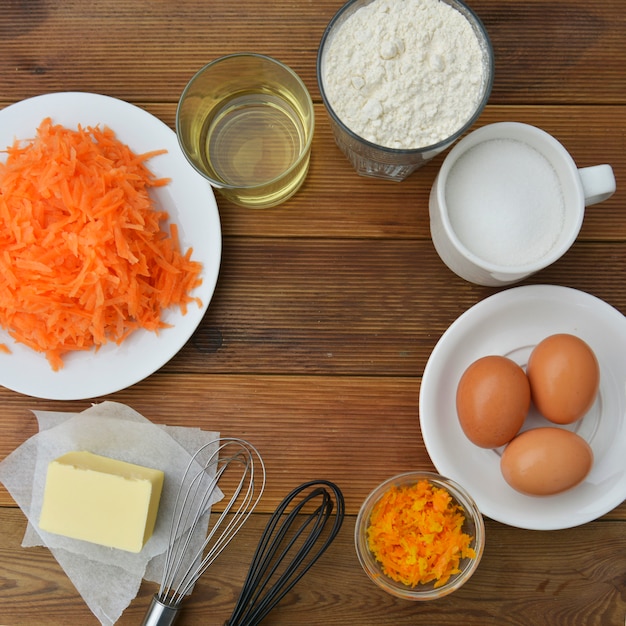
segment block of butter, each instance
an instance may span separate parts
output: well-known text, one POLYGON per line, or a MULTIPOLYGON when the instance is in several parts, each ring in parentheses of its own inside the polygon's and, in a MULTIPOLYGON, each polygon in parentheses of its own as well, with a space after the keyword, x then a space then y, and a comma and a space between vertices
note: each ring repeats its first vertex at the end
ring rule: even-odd
POLYGON ((164 479, 163 471, 148 468, 83 451, 68 452, 51 462, 48 467, 41 514, 39 524, 42 530, 61 535, 131 552, 138 553, 153 533, 164 479))

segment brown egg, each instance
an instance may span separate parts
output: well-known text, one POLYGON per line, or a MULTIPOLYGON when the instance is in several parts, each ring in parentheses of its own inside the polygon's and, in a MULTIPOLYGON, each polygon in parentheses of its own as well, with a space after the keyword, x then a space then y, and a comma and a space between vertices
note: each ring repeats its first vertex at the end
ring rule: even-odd
POLYGON ((556 334, 546 338, 535 347, 530 356, 527 367, 527 374, 530 384, 533 403, 539 412, 549 421, 559 424, 569 424, 579 419, 587 413, 592 406, 598 392, 600 372, 598 362, 592 350, 582 339, 570 334, 556 334))
POLYGON ((456 396, 456 407, 460 424, 465 434, 475 445, 486 448, 494 448, 506 444, 519 432, 530 406, 530 387, 523 369, 513 361, 505 357, 497 355, 489 355, 481 358, 474 362, 465 370, 458 384, 456 396))
POLYGON ((553 495, 570 489, 582 482, 591 469, 593 462, 593 453, 588 443, 577 434, 557 427, 542 427, 523 432, 513 439, 506 447, 501 458, 501 470, 504 478, 511 487, 525 495, 540 496, 553 495))

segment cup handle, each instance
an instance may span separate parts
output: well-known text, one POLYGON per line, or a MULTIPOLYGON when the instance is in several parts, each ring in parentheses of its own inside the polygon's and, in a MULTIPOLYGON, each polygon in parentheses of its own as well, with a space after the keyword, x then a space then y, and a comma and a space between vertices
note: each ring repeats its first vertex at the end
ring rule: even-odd
POLYGON ((585 200, 585 206, 596 204, 606 200, 612 196, 616 189, 616 183, 614 173, 612 168, 608 163, 599 165, 582 168, 578 170, 581 179, 585 200))

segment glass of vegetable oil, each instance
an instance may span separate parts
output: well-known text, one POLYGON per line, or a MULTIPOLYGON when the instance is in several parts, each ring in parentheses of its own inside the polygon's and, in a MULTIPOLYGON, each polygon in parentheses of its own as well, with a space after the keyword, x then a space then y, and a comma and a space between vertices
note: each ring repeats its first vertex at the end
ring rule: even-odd
POLYGON ((253 53, 241 53, 224 56, 209 63, 194 75, 181 95, 176 114, 176 129, 180 145, 191 165, 227 198, 237 205, 253 208, 265 208, 278 205, 292 196, 302 185, 308 170, 314 125, 314 112, 311 97, 303 82, 293 70, 273 58, 253 53))

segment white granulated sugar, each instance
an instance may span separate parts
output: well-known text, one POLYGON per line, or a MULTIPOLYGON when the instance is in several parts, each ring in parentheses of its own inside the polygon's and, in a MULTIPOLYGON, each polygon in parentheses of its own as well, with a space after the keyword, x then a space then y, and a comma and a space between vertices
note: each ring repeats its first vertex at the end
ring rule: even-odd
POLYGON ((452 167, 447 178, 445 195, 450 223, 461 243, 474 254, 486 261, 501 266, 523 266, 539 261, 552 251, 562 231, 565 218, 565 201, 557 173, 545 156, 529 145, 520 141, 508 139, 492 139, 479 144, 465 152, 452 167))
POLYGON ((375 144, 398 149, 414 149, 436 144, 458 131, 475 111, 481 96, 485 71, 481 46, 471 25, 459 11, 439 0, 375 0, 354 12, 336 31, 325 54, 322 78, 329 104, 344 124, 359 136, 375 144))

